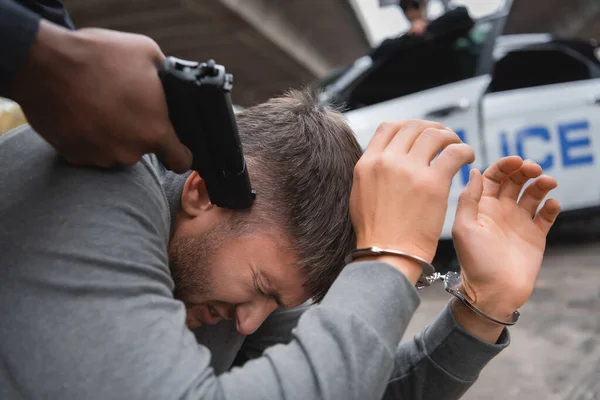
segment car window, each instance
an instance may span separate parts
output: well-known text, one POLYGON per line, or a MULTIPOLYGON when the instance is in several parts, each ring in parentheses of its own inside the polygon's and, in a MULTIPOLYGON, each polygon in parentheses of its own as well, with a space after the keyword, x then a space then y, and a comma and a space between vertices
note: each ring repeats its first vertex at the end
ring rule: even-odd
POLYGON ((407 39, 402 49, 375 62, 373 67, 356 86, 352 87, 345 96, 346 108, 353 109, 378 103, 447 84, 475 77, 478 71, 478 64, 487 39, 492 31, 492 22, 478 23, 466 33, 448 38, 439 38, 432 40, 417 38, 407 39))
POLYGON ((549 44, 510 52, 496 63, 493 74, 493 78, 488 91, 497 92, 562 83, 591 79, 591 70, 585 59, 580 55, 570 51, 565 47, 549 44))

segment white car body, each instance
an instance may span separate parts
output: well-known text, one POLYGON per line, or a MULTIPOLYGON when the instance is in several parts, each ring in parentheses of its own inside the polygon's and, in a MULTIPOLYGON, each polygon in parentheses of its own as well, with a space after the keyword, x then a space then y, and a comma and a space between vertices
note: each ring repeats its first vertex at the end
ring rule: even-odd
MULTIPOLYGON (((600 206, 600 61, 584 57, 565 44, 556 43, 550 34, 530 34, 492 37, 488 30, 488 37, 493 39, 488 55, 482 54, 488 67, 468 78, 379 102, 353 107, 345 115, 364 150, 380 122, 410 118, 434 120, 451 128, 476 150, 476 162, 462 169, 453 180, 448 209, 441 239, 450 239, 458 197, 468 180, 470 167, 482 169, 504 156, 516 154, 539 163, 547 174, 555 176, 560 186, 551 195, 561 202, 563 211, 582 210, 600 206), (573 74, 578 80, 559 82, 566 74, 567 67, 555 72, 561 76, 553 76, 552 69, 561 67, 547 65, 548 70, 540 69, 538 82, 530 87, 511 87, 510 75, 515 74, 517 86, 525 86, 523 76, 536 80, 535 71, 527 72, 527 57, 536 60, 557 60, 561 66, 573 66, 573 74), (589 77, 584 79, 574 73, 583 74, 589 66, 589 77), (508 67, 515 62, 522 67, 513 71, 508 67), (543 76, 550 80, 550 84, 543 84, 543 76)), ((324 99, 330 100, 359 80, 375 64, 369 55, 360 59, 325 90, 324 99)), ((474 29, 481 29, 482 24, 497 24, 506 14, 478 23, 474 29)), ((354 95, 348 90, 348 100, 354 95)))

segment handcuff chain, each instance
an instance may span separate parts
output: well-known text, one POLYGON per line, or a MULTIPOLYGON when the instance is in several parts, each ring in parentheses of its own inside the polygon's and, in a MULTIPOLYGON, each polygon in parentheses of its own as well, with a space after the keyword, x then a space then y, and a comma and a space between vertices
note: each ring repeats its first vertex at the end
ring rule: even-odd
POLYGON ((472 311, 481 316, 497 324, 505 326, 512 326, 518 321, 520 314, 518 310, 513 312, 511 321, 507 322, 498 320, 488 315, 473 305, 460 291, 462 284, 462 280, 460 274, 451 270, 445 274, 435 271, 435 267, 429 262, 420 257, 401 251, 381 248, 374 246, 372 247, 355 249, 348 254, 345 261, 349 263, 361 257, 367 256, 392 255, 402 256, 421 263, 423 271, 415 286, 418 290, 431 285, 438 280, 441 280, 444 284, 445 291, 457 298, 467 307, 472 311))
POLYGON ((460 274, 454 271, 450 271, 445 274, 435 273, 430 276, 431 281, 430 284, 439 279, 443 281, 445 291, 457 298, 470 310, 496 324, 504 326, 513 326, 518 321, 520 314, 518 310, 514 311, 511 316, 511 320, 507 322, 496 319, 490 316, 476 307, 460 292, 460 288, 462 285, 462 280, 460 274))

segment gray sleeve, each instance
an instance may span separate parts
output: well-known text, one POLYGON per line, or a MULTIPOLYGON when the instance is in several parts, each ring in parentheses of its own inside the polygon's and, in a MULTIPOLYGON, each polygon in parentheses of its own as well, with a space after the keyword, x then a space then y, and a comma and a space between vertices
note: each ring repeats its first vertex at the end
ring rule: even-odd
POLYGON ((278 344, 288 344, 293 338, 292 331, 296 327, 301 316, 309 309, 311 302, 308 302, 300 306, 290 309, 277 308, 254 333, 246 337, 238 355, 237 363, 243 363, 248 360, 260 357, 266 349, 278 344))
POLYGON ((210 353, 206 347, 198 345, 192 332, 185 327, 185 306, 172 297, 173 283, 168 270, 167 249, 169 223, 167 205, 156 178, 147 162, 108 171, 91 168, 75 168, 65 165, 42 139, 30 133, 28 141, 19 139, 20 130, 0 139, 0 192, 11 196, 0 196, 2 273, 0 284, 0 313, 3 317, 0 333, 0 398, 113 399, 380 399, 394 367, 395 350, 419 302, 417 292, 404 275, 387 264, 371 262, 355 263, 346 267, 321 304, 310 309, 301 317, 289 344, 270 347, 258 358, 217 377, 210 365, 210 353))
POLYGON ((300 317, 297 327, 291 331, 291 341, 287 344, 280 344, 267 348, 262 357, 249 361, 242 367, 220 376, 222 384, 226 385, 227 398, 304 399, 380 399, 392 372, 395 349, 419 301, 416 291, 401 273, 384 264, 364 262, 350 265, 343 271, 321 304, 311 307, 300 317))
MULTIPOLYGON (((398 347, 396 354, 394 373, 385 392, 384 399, 458 399, 476 380, 480 372, 490 360, 509 344, 509 332, 505 330, 496 345, 482 342, 464 330, 455 320, 448 305, 433 324, 410 341, 398 347)), ((291 333, 302 313, 308 309, 308 305, 289 310, 279 309, 270 316, 258 330, 247 338, 240 352, 248 359, 259 357, 265 349, 278 343, 288 343, 291 339, 291 333)))
POLYGON ((496 344, 492 344, 482 341, 465 331, 454 318, 449 303, 434 322, 411 340, 399 346, 396 355, 394 372, 384 395, 385 400, 396 400, 403 399, 417 400, 458 399, 468 390, 478 377, 481 370, 503 349, 509 345, 510 339, 508 330, 504 330, 496 344))

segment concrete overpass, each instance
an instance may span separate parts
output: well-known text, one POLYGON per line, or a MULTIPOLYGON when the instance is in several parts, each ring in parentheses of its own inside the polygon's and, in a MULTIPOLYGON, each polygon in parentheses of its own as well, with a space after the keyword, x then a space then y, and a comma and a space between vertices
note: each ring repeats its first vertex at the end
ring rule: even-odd
POLYGON ((506 28, 506 33, 532 33, 549 32, 560 37, 588 39, 600 39, 600 0, 515 0, 509 22, 506 28))
POLYGON ((76 27, 98 27, 145 34, 156 40, 166 54, 188 59, 202 61, 211 58, 224 65, 234 76, 234 89, 232 95, 235 103, 246 106, 262 101, 291 87, 298 88, 323 76, 332 68, 349 62, 367 52, 370 46, 352 7, 345 0, 105 0, 64 0, 76 27))
MULTIPOLYGON (((362 15, 357 15, 356 0, 89 0, 64 0, 77 27, 100 27, 145 34, 155 39, 166 54, 201 61, 212 58, 225 65, 235 78, 233 97, 235 103, 246 106, 262 101, 291 87, 298 88, 324 76, 332 68, 345 64, 368 52, 370 46, 365 31, 369 29, 362 15)), ((507 27, 506 33, 548 32, 567 37, 600 38, 600 0, 514 0, 513 12, 507 27)))

